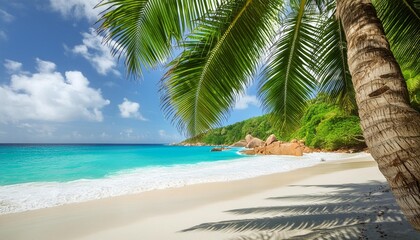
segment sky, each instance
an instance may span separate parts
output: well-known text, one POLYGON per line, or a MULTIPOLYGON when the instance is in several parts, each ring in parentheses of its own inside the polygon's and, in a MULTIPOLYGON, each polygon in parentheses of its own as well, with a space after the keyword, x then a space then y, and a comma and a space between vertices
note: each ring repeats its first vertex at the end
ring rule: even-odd
MULTIPOLYGON (((0 0, 0 143, 172 143, 182 141, 186 136, 179 132, 164 115, 160 108, 159 82, 165 72, 163 67, 145 70, 143 78, 138 80, 127 77, 123 59, 118 59, 112 56, 109 48, 101 43, 102 39, 96 32, 96 23, 101 9, 93 9, 99 0, 0 0)), ((263 114, 256 96, 256 86, 250 86, 234 105, 229 118, 221 124, 225 125, 263 114)))

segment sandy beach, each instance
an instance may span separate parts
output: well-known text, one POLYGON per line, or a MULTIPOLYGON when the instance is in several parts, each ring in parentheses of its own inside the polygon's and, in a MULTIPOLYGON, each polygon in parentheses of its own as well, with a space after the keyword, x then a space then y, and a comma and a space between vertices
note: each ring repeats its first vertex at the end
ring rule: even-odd
POLYGON ((315 166, 292 171, 242 180, 227 182, 198 184, 177 188, 158 190, 132 195, 117 197, 24 212, 0 215, 0 239, 78 239, 82 240, 105 239, 202 239, 317 239, 420 239, 420 233, 415 232, 405 220, 374 161, 365 158, 321 163, 315 166))

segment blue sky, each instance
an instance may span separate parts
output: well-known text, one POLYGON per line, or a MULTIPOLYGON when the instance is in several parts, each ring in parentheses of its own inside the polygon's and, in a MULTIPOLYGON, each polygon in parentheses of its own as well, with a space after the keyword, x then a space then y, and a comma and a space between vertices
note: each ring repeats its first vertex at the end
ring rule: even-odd
MULTIPOLYGON (((126 77, 123 61, 119 61, 110 54, 108 47, 101 44, 101 37, 95 33, 97 16, 101 9, 93 9, 99 0, 0 0, 0 143, 166 143, 177 142, 185 138, 164 116, 160 108, 158 84, 166 69, 145 70, 143 79, 136 81, 126 77)), ((223 124, 229 124, 262 114, 255 93, 255 87, 250 87, 234 106, 230 118, 223 124)))

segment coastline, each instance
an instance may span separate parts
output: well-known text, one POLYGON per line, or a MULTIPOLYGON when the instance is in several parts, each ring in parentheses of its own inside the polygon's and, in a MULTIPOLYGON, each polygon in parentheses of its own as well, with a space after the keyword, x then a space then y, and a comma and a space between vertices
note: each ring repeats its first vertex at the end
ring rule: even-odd
MULTIPOLYGON (((257 212, 250 215, 233 214, 235 209, 255 209, 255 207, 273 207, 273 205, 292 206, 300 202, 287 197, 299 195, 313 204, 314 200, 307 196, 320 193, 324 196, 332 196, 341 189, 351 188, 357 194, 368 194, 386 188, 385 180, 378 170, 375 162, 368 158, 327 162, 287 172, 228 182, 206 183, 191 185, 184 187, 150 191, 137 194, 96 200, 25 212, 0 215, 0 239, 58 239, 99 239, 228 239, 244 235, 248 236, 267 233, 276 234, 278 220, 272 212, 258 216, 257 212), (242 230, 235 229, 234 225, 220 229, 213 223, 232 223, 232 219, 243 220, 255 219, 255 227, 247 229, 244 225, 242 230), (268 227, 259 229, 258 220, 266 219, 268 226, 271 218, 273 225, 271 231, 268 227), (281 204, 271 198, 285 198, 281 204)), ((344 208, 342 214, 348 225, 348 229, 372 227, 373 231, 378 225, 384 234, 399 236, 417 237, 402 217, 388 192, 384 192, 387 196, 388 201, 380 203, 381 210, 371 208, 372 202, 363 203, 360 208, 361 214, 355 213, 353 207, 348 207, 348 213, 345 209, 348 202, 338 204, 344 208), (379 211, 385 211, 383 218, 377 217, 368 224, 349 224, 362 214, 377 216, 379 211)), ((309 226, 282 232, 282 234, 304 234, 313 232, 309 226)), ((326 213, 317 215, 321 222, 327 220, 331 217, 326 213)), ((359 234, 381 234, 374 231, 370 233, 362 232, 359 234)), ((323 226, 315 223, 315 227, 322 228, 323 226)), ((327 224, 326 228, 336 227, 327 224)), ((286 219, 291 222, 294 218, 286 219)), ((338 216, 335 220, 342 219, 338 216)))
MULTIPOLYGON (((233 159, 210 161, 201 161, 183 164, 134 168, 117 172, 101 178, 82 178, 69 181, 56 181, 32 182, 0 186, 0 215, 39 209, 118 196, 128 195, 160 189, 174 188, 209 182, 226 182, 293 170, 299 168, 315 165, 320 163, 322 159, 329 161, 352 158, 368 157, 371 155, 364 153, 345 154, 335 153, 312 153, 301 156, 238 156, 241 155, 234 150, 225 153, 233 159)), ((220 154, 210 154, 206 151, 199 150, 204 154, 219 158, 220 154)), ((38 174, 43 172, 42 168, 38 170, 38 174)))

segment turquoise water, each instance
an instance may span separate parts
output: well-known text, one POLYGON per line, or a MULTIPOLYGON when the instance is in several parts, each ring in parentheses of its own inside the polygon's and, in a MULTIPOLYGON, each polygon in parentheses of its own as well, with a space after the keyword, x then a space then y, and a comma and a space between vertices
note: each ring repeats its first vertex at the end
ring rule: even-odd
POLYGON ((209 162, 242 158, 244 156, 236 154, 238 149, 232 149, 228 151, 218 152, 210 152, 212 147, 191 147, 159 145, 0 145, 0 185, 5 185, 34 182, 63 182, 84 179, 97 179, 112 175, 125 170, 156 166, 170 166, 182 164, 194 164, 202 162, 209 162))
POLYGON ((238 154, 238 148, 220 152, 210 152, 211 147, 191 147, 156 145, 0 145, 0 214, 6 214, 56 206, 67 204, 161 189, 179 187, 193 184, 230 181, 287 171, 319 164, 321 158, 330 161, 340 159, 364 156, 367 154, 312 153, 300 157, 288 156, 246 156, 238 154))

